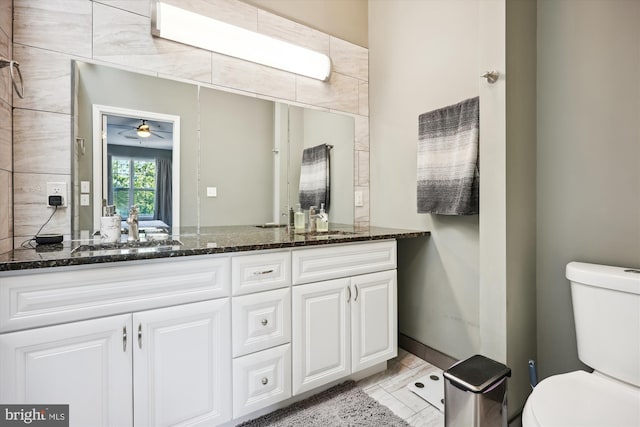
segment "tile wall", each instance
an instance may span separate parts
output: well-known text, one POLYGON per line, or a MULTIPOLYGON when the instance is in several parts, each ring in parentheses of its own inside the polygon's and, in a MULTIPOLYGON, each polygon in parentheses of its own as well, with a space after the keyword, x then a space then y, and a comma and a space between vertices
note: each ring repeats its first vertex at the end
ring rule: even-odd
MULTIPOLYGON (((369 134, 368 103, 368 49, 358 46, 235 0, 194 0, 187 3, 189 9, 246 28, 323 52, 332 58, 333 73, 328 83, 314 80, 166 40, 153 38, 150 34, 149 0, 14 0, 13 48, 15 58, 21 62, 26 86, 24 99, 14 99, 13 130, 14 221, 16 246, 35 233, 52 212, 45 205, 45 183, 49 181, 64 181, 71 185, 71 59, 78 59, 203 84, 217 89, 238 91, 270 99, 283 100, 293 104, 349 114, 354 117, 356 130, 354 183, 357 191, 363 191, 364 206, 355 208, 355 220, 360 225, 369 225, 369 134)), ((59 232, 68 237, 72 228, 70 208, 55 214, 46 232, 59 232)), ((5 143, 3 132, 1 142, 0 173, 5 174, 4 150, 11 152, 11 141, 5 143)), ((0 175, 0 185, 11 178, 9 161, 6 178, 0 175)), ((0 232, 0 246, 5 233, 4 227, 0 232)), ((177 5, 186 3, 172 0, 177 5)))
MULTIPOLYGON (((12 249, 13 228, 12 205, 12 178, 13 164, 12 141, 12 111, 13 93, 9 69, 4 67, 0 72, 0 254, 12 249)), ((0 0, 0 57, 12 59, 12 38, 13 34, 12 19, 12 0, 0 0)))

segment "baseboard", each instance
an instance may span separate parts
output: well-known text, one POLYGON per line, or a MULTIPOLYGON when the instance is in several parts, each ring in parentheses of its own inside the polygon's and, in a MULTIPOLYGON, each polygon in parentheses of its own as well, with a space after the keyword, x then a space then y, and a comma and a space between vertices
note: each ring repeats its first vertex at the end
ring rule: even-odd
POLYGON ((398 346, 411 353, 437 367, 443 370, 446 370, 459 360, 430 347, 406 335, 399 333, 398 340, 398 346))

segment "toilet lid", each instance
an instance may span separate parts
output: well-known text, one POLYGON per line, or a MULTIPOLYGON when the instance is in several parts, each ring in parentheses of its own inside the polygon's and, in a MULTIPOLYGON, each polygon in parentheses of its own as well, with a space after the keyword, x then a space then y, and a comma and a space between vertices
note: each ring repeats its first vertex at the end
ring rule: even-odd
POLYGON ((552 376, 540 382, 534 389, 528 399, 523 412, 523 427, 560 427, 573 426, 596 427, 608 426, 625 427, 640 427, 640 389, 611 380, 598 374, 592 374, 582 371, 577 371, 566 374, 552 376))

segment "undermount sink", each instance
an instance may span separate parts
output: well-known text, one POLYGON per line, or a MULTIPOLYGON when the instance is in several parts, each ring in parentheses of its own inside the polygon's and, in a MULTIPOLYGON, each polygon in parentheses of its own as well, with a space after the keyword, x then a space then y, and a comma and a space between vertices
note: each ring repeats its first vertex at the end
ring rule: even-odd
POLYGON ((114 243, 98 243, 81 245, 72 250, 72 253, 81 252, 117 251, 121 253, 135 253, 174 250, 183 245, 179 240, 147 240, 145 241, 130 241, 114 243))
POLYGON ((296 233, 304 236, 309 238, 328 237, 340 237, 353 235, 357 235, 359 233, 355 232, 342 230, 330 230, 326 232, 317 232, 319 231, 312 232, 296 233))

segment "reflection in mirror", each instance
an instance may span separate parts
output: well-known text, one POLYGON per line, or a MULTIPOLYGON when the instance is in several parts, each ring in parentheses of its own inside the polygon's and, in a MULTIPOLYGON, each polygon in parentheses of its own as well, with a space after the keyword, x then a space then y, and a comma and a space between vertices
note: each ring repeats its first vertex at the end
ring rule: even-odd
POLYGON ((173 191, 173 186, 178 184, 179 170, 179 117, 112 107, 94 105, 94 124, 101 124, 94 131, 94 153, 103 153, 102 157, 94 156, 94 224, 99 224, 99 218, 102 214, 102 204, 114 205, 122 220, 122 227, 125 232, 128 228, 126 221, 131 206, 137 205, 139 213, 139 226, 141 230, 149 231, 157 229, 168 232, 174 223, 179 224, 179 188, 173 191), (104 203, 98 197, 105 199, 104 203))
MULTIPOLYGON (((353 191, 354 120, 351 116, 300 107, 183 82, 136 73, 110 67, 76 61, 74 65, 74 92, 72 101, 74 117, 74 141, 84 140, 84 151, 74 144, 72 215, 74 239, 87 237, 96 230, 94 223, 95 212, 99 212, 103 199, 109 199, 109 184, 108 170, 109 124, 111 119, 116 134, 144 147, 143 137, 139 137, 137 129, 145 119, 151 130, 168 130, 163 127, 173 122, 173 139, 172 228, 238 225, 287 224, 290 205, 294 208, 299 199, 301 163, 304 149, 322 144, 333 145, 329 154, 330 168, 330 223, 354 224, 353 191), (102 124, 102 115, 94 116, 93 107, 109 106, 105 112, 107 124, 106 133, 108 144, 102 144, 102 131, 96 132, 94 126, 102 124), (179 130, 174 124, 179 117, 179 130), (179 150, 174 149, 179 139, 179 150)), ((151 157, 142 154, 124 155, 131 159, 151 157)), ((113 154, 124 148, 112 148, 113 154)), ((155 197, 162 191, 157 187, 155 197)))

